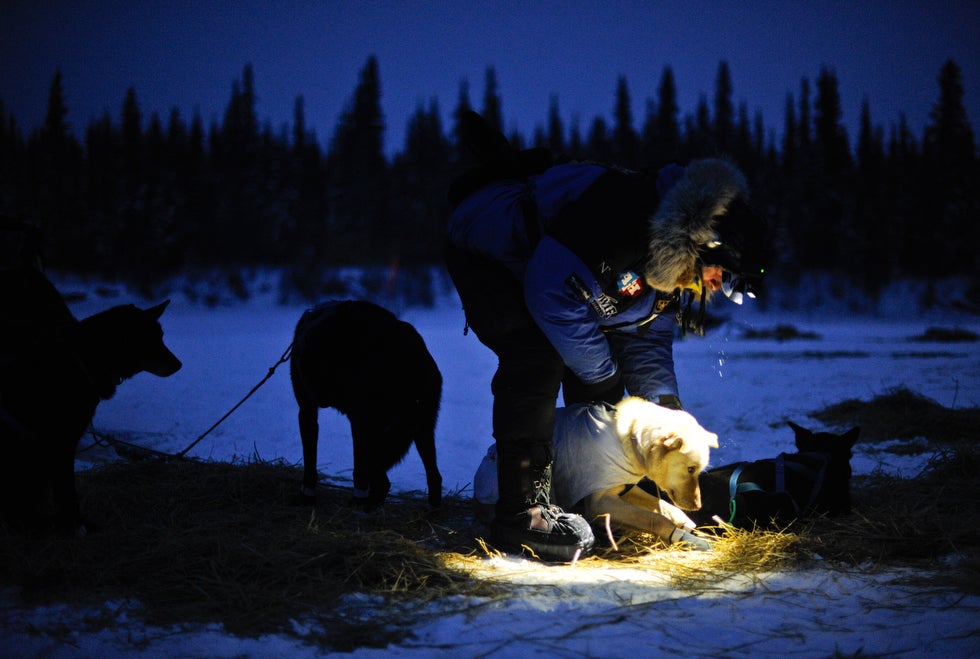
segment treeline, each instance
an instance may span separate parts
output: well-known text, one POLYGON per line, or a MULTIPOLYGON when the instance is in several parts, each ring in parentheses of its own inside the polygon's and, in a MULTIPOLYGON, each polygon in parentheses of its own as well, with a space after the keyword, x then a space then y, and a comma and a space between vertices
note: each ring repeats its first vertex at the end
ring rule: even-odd
MULTIPOLYGON (((456 122, 445 128, 437 100, 419 105, 408 120, 405 143, 392 159, 384 157, 379 62, 369 57, 344 113, 324 145, 306 123, 302 96, 296 99, 292 126, 276 130, 258 120, 251 65, 234 84, 222 121, 205 126, 198 114, 187 121, 175 108, 167 118, 142 116, 135 90, 126 91, 119 122, 107 114, 86 127, 81 143, 69 128, 60 72, 53 75, 44 125, 26 136, 0 103, 0 212, 43 226, 48 267, 146 284, 182 271, 220 267, 289 267, 297 286, 313 297, 323 293, 324 273, 343 265, 420 266, 438 263, 448 208, 445 193, 452 178, 471 164, 457 140, 456 122)), ((789 280, 805 271, 841 272, 870 293, 899 276, 932 278, 980 272, 978 217, 978 162, 973 132, 965 110, 960 68, 950 60, 939 70, 937 99, 923 135, 913 135, 903 117, 886 130, 872 122, 870 101, 863 102, 859 132, 853 142, 841 122, 841 104, 835 72, 824 68, 813 83, 803 77, 798 95, 787 95, 781 138, 742 102, 736 106, 728 63, 719 64, 713 98, 703 95, 693 112, 680 112, 672 69, 666 68, 639 121, 634 116, 627 79, 618 79, 611 122, 597 116, 585 127, 564 124, 556 95, 533 135, 508 135, 517 147, 546 146, 560 157, 610 162, 633 168, 653 168, 706 156, 724 155, 733 158, 749 176, 755 203, 770 218, 779 261, 773 267, 789 280)), ((453 116, 474 108, 502 129, 506 123, 493 67, 487 69, 481 106, 473 107, 467 82, 461 84, 453 116)))

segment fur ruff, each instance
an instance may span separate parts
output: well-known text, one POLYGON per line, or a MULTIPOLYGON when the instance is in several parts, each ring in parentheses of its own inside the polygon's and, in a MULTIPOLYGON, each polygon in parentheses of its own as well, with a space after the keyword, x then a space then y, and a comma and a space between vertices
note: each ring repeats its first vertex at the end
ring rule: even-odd
POLYGON ((651 219, 649 252, 651 257, 645 273, 645 279, 652 288, 667 292, 690 286, 695 280, 699 248, 718 237, 716 227, 719 217, 723 215, 731 202, 737 198, 748 199, 748 187, 744 176, 730 161, 718 159, 704 159, 691 162, 681 178, 665 195, 658 209, 651 219))

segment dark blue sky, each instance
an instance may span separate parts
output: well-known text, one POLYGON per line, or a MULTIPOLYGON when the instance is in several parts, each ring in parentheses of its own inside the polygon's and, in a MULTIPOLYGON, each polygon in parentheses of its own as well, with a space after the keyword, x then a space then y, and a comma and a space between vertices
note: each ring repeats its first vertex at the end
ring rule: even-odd
POLYGON ((71 125, 78 131, 107 110, 117 122, 126 90, 133 86, 145 118, 155 111, 165 121, 175 105, 187 120, 198 109, 206 123, 221 116, 245 63, 253 64, 259 118, 277 128, 291 122, 295 98, 304 95, 308 126, 326 143, 357 82, 358 74, 370 53, 379 58, 387 152, 402 149, 405 121, 418 104, 437 98, 447 126, 463 79, 468 79, 473 106, 481 106, 486 67, 495 67, 507 130, 517 129, 526 136, 545 121, 550 95, 556 94, 566 127, 577 117, 583 133, 597 114, 611 119, 617 78, 625 75, 632 98, 635 127, 640 128, 647 98, 654 98, 665 66, 673 67, 682 114, 693 113, 700 94, 712 98, 720 60, 730 63, 736 104, 745 101, 752 115, 761 110, 767 127, 781 134, 787 93, 799 100, 800 80, 807 76, 813 86, 822 66, 830 67, 839 79, 844 121, 853 143, 862 100, 869 99, 873 122, 887 129, 903 114, 918 137, 938 96, 937 76, 944 61, 952 57, 963 70, 966 106, 976 133, 980 120, 980 0, 849 2, 733 2, 547 1, 439 2, 354 0, 239 2, 5 0, 0 39, 0 98, 26 131, 42 120, 54 70, 61 69, 71 125))

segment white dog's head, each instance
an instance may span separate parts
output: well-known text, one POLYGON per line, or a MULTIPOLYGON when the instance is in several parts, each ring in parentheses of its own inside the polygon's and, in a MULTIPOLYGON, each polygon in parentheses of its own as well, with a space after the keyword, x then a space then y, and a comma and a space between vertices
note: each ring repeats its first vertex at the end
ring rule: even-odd
POLYGON ((637 397, 627 397, 617 405, 616 424, 618 434, 623 443, 624 450, 633 451, 645 464, 647 476, 666 492, 677 506, 686 510, 698 510, 701 506, 701 497, 698 480, 699 475, 709 463, 709 448, 719 448, 717 435, 706 430, 687 412, 665 408, 637 397))

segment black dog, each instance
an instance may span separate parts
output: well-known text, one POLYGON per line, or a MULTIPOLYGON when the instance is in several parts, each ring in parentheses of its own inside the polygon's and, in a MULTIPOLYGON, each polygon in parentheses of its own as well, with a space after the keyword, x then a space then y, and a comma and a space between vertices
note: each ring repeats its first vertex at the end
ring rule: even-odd
POLYGON ((859 436, 860 428, 854 428, 840 435, 829 433, 816 433, 789 422, 795 433, 795 441, 798 452, 752 462, 737 463, 706 470, 700 477, 702 509, 689 514, 698 525, 711 526, 715 516, 738 528, 747 529, 787 525, 796 519, 811 515, 836 515, 848 513, 851 509, 850 485, 852 448, 859 436))
POLYGON ((22 267, 0 273, 0 305, 5 315, 0 336, 0 444, 4 466, 0 470, 3 519, 16 526, 40 527, 51 495, 56 527, 62 530, 85 533, 75 490, 74 461, 77 444, 91 421, 99 401, 111 398, 122 381, 144 371, 163 377, 172 375, 182 364, 164 344, 159 319, 169 301, 143 311, 132 305, 117 306, 80 321, 76 320, 51 282, 37 269, 22 267))
POLYGON ((434 432, 441 400, 442 376, 423 340, 413 326, 396 318, 391 312, 367 301, 341 301, 324 303, 304 313, 296 328, 290 363, 292 385, 299 408, 299 425, 303 448, 304 473, 301 499, 308 503, 314 502, 317 477, 318 410, 322 407, 333 407, 349 418, 353 439, 354 461, 354 505, 365 510, 383 504, 390 489, 387 471, 402 460, 413 440, 425 468, 429 502, 433 507, 441 505, 442 479, 437 467, 434 432))

